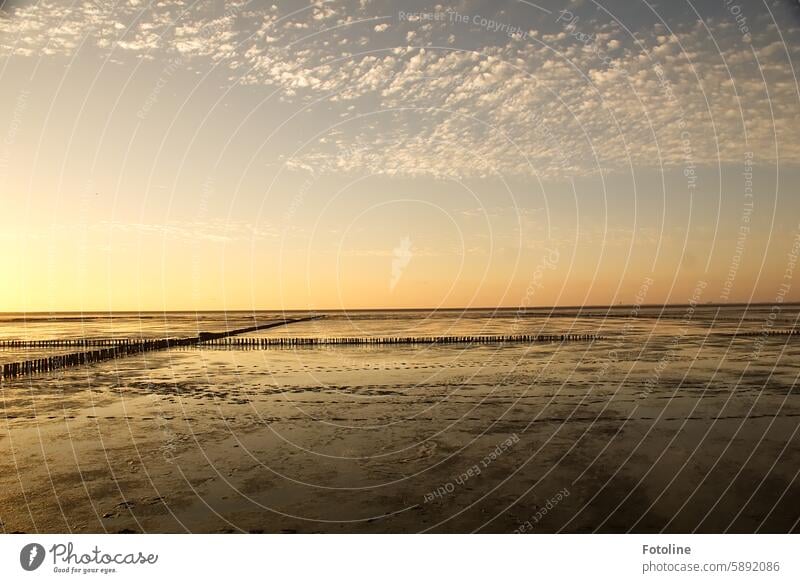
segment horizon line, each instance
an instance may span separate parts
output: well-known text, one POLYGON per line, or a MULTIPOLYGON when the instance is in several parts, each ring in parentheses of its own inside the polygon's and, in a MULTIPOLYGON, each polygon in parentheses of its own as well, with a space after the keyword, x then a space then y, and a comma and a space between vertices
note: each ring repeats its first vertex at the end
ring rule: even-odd
MULTIPOLYGON (((690 307, 692 303, 681 303, 606 304, 565 305, 561 306, 495 306, 473 307, 416 307, 394 308, 387 307, 367 308, 304 308, 280 309, 276 308, 196 309, 133 310, 129 309, 113 310, 69 310, 27 311, 0 311, 0 315, 34 315, 57 314, 154 314, 177 313, 247 313, 268 312, 291 313, 326 312, 355 312, 426 311, 430 312, 445 311, 522 311, 606 309, 690 307)), ((775 306, 800 306, 800 300, 780 302, 716 302, 696 303, 694 307, 752 307, 775 306)))

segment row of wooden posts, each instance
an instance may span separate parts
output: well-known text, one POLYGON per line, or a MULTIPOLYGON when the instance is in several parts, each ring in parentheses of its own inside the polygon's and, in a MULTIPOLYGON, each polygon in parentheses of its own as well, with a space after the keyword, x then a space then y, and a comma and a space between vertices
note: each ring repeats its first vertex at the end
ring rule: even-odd
POLYGON ((4 340, 0 340, 0 348, 47 348, 70 347, 95 347, 104 346, 113 347, 121 345, 132 345, 141 343, 146 340, 140 339, 130 339, 122 338, 118 339, 108 338, 77 338, 73 339, 57 339, 35 340, 16 340, 12 339, 4 340))
POLYGON ((332 345, 397 345, 420 344, 478 344, 503 343, 584 341, 600 339, 597 335, 584 334, 537 335, 523 334, 521 335, 478 335, 456 336, 372 337, 264 337, 260 338, 244 337, 232 337, 203 343, 214 346, 245 347, 253 348, 332 345))
MULTIPOLYGON (((34 341, 8 340, 0 341, 0 347, 15 347, 24 348, 66 346, 106 346, 108 347, 11 363, 2 364, 2 378, 4 379, 90 364, 129 355, 174 347, 204 345, 249 348, 284 347, 334 345, 399 345, 422 344, 470 344, 591 341, 603 338, 593 334, 550 334, 442 336, 386 337, 269 337, 255 338, 235 335, 292 323, 308 319, 295 319, 218 333, 201 333, 198 337, 155 339, 150 340, 130 339, 111 340, 105 339, 94 340, 88 339, 62 341, 76 343, 60 345, 52 341, 34 341)), ((771 330, 755 332, 736 332, 724 335, 743 336, 800 336, 800 330, 771 330)))
MULTIPOLYGON (((475 343, 590 340, 600 339, 597 335, 590 334, 540 335, 474 336, 397 337, 385 337, 291 338, 246 338, 227 336, 157 339, 150 340, 134 339, 95 339, 87 338, 55 340, 0 340, 0 348, 46 348, 69 347, 132 347, 134 352, 138 352, 161 348, 199 344, 258 347, 263 346, 286 346, 328 344, 390 344, 475 343)), ((765 335, 770 336, 789 336, 800 335, 800 330, 762 330, 760 331, 742 331, 717 334, 721 336, 737 336, 752 337, 765 335)))
MULTIPOLYGON (((193 337, 177 338, 151 339, 90 340, 85 338, 82 344, 66 345, 70 346, 97 346, 91 342, 112 342, 111 346, 94 350, 86 350, 69 354, 27 360, 20 362, 2 364, 2 378, 4 379, 45 372, 109 360, 133 354, 184 346, 191 346, 206 342, 212 342, 232 336, 319 318, 321 316, 310 316, 312 317, 288 319, 220 332, 205 332, 193 337)), ((40 345, 34 343, 50 341, 8 341, 3 342, 16 342, 16 344, 0 345, 8 347, 24 347, 59 346, 54 344, 40 345), (23 344, 23 342, 31 342, 34 344, 23 344)), ((73 339, 63 342, 79 342, 73 339)))
POLYGON ((134 354, 180 346, 186 346, 191 344, 190 339, 170 338, 166 339, 146 340, 136 342, 120 343, 112 347, 27 360, 20 362, 2 364, 2 378, 10 378, 44 372, 48 372, 69 367, 85 365, 134 354))
POLYGON ((742 336, 746 337, 763 336, 800 336, 800 330, 761 330, 757 331, 749 331, 743 332, 739 331, 728 334, 722 334, 728 336, 742 336))
POLYGON ((560 335, 524 335, 458 336, 374 337, 283 337, 243 338, 239 337, 185 338, 174 338, 138 341, 120 341, 112 347, 4 364, 2 368, 2 378, 11 378, 95 363, 133 354, 174 347, 204 345, 248 348, 285 347, 331 345, 399 345, 422 344, 474 344, 536 342, 558 342, 588 340, 595 340, 600 337, 593 335, 564 334, 560 335))
MULTIPOLYGON (((314 344, 383 344, 438 343, 481 343, 494 342, 594 340, 600 338, 594 334, 483 336, 396 337, 295 338, 238 338, 225 333, 204 333, 197 337, 160 340, 91 338, 31 340, 9 339, 0 339, 0 348, 46 348, 69 347, 113 347, 126 346, 139 347, 144 346, 144 350, 150 350, 152 346, 162 347, 188 345, 200 343, 215 345, 244 346, 287 346, 314 344)), ((787 336, 800 335, 800 330, 761 330, 759 331, 739 331, 717 334, 721 336, 787 336)), ((262 329, 264 327, 251 327, 247 331, 262 329)))

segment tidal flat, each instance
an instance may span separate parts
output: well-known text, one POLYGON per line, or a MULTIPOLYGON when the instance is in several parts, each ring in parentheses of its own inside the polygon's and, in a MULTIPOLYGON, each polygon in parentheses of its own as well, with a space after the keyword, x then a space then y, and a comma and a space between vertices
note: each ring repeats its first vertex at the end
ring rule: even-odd
MULTIPOLYGON (((244 350, 201 346, 154 352, 3 382, 0 434, 0 524, 4 532, 238 532, 265 533, 364 532, 797 532, 800 406, 796 393, 800 348, 797 337, 767 333, 794 327, 798 309, 786 310, 766 328, 767 310, 662 308, 632 314, 629 310, 564 313, 481 312, 429 314, 411 312, 330 314, 322 320, 259 332, 264 335, 303 336, 567 332, 596 334, 601 338, 588 342, 503 343, 480 345, 322 346, 244 350)), ((18 322, 0 325, 2 337, 46 337, 87 334, 55 321, 22 327, 18 322)), ((194 315, 182 315, 145 328, 152 336, 195 327, 194 315)), ((94 336, 108 334, 108 326, 125 337, 144 328, 111 323, 91 330, 94 336)), ((230 325, 228 316, 201 322, 200 328, 230 325)))

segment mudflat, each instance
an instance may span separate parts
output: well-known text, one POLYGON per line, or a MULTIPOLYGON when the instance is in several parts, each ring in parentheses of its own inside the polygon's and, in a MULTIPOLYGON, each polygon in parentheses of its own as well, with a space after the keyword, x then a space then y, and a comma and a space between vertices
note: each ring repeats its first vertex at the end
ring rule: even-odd
POLYGON ((188 348, 152 353, 5 382, 2 386, 4 422, 0 431, 0 518, 4 532, 786 532, 798 530, 798 428, 800 409, 795 389, 800 348, 792 338, 715 336, 704 325, 675 340, 676 323, 662 320, 649 325, 637 320, 635 332, 586 344, 535 343, 530 345, 330 347, 250 350, 188 348))

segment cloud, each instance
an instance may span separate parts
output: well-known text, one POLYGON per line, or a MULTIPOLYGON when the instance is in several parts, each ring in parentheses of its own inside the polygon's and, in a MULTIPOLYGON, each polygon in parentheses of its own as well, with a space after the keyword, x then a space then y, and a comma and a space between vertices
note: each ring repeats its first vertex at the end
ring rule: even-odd
POLYGON ((155 223, 115 222, 106 221, 95 225, 93 229, 107 233, 115 232, 135 233, 143 235, 154 235, 160 237, 190 241, 227 242, 274 238, 279 235, 278 229, 267 225, 256 225, 252 223, 237 221, 203 221, 155 223))
MULTIPOLYGON (((152 5, 83 3, 76 8, 45 2, 14 7, 8 20, 0 20, 0 55, 23 57, 74 53, 86 46, 149 58, 169 59, 180 53, 194 67, 224 66, 235 84, 278 88, 281 100, 327 113, 330 125, 323 133, 324 139, 313 141, 292 157, 296 163, 323 172, 359 172, 446 177, 487 176, 497 174, 553 177, 622 171, 632 166, 683 168, 741 161, 744 150, 754 151, 756 160, 800 164, 800 139, 798 132, 798 90, 792 61, 800 57, 797 29, 782 30, 753 20, 746 35, 729 19, 684 22, 669 29, 663 23, 642 25, 630 34, 614 22, 557 23, 554 15, 534 14, 524 36, 503 34, 503 12, 491 16, 496 25, 476 26, 474 17, 455 23, 447 18, 402 22, 389 3, 357 1, 318 2, 290 11, 245 1, 228 3, 222 16, 203 3, 196 9, 175 0, 165 0, 152 5)), ((435 15, 465 7, 433 8, 435 15)))

